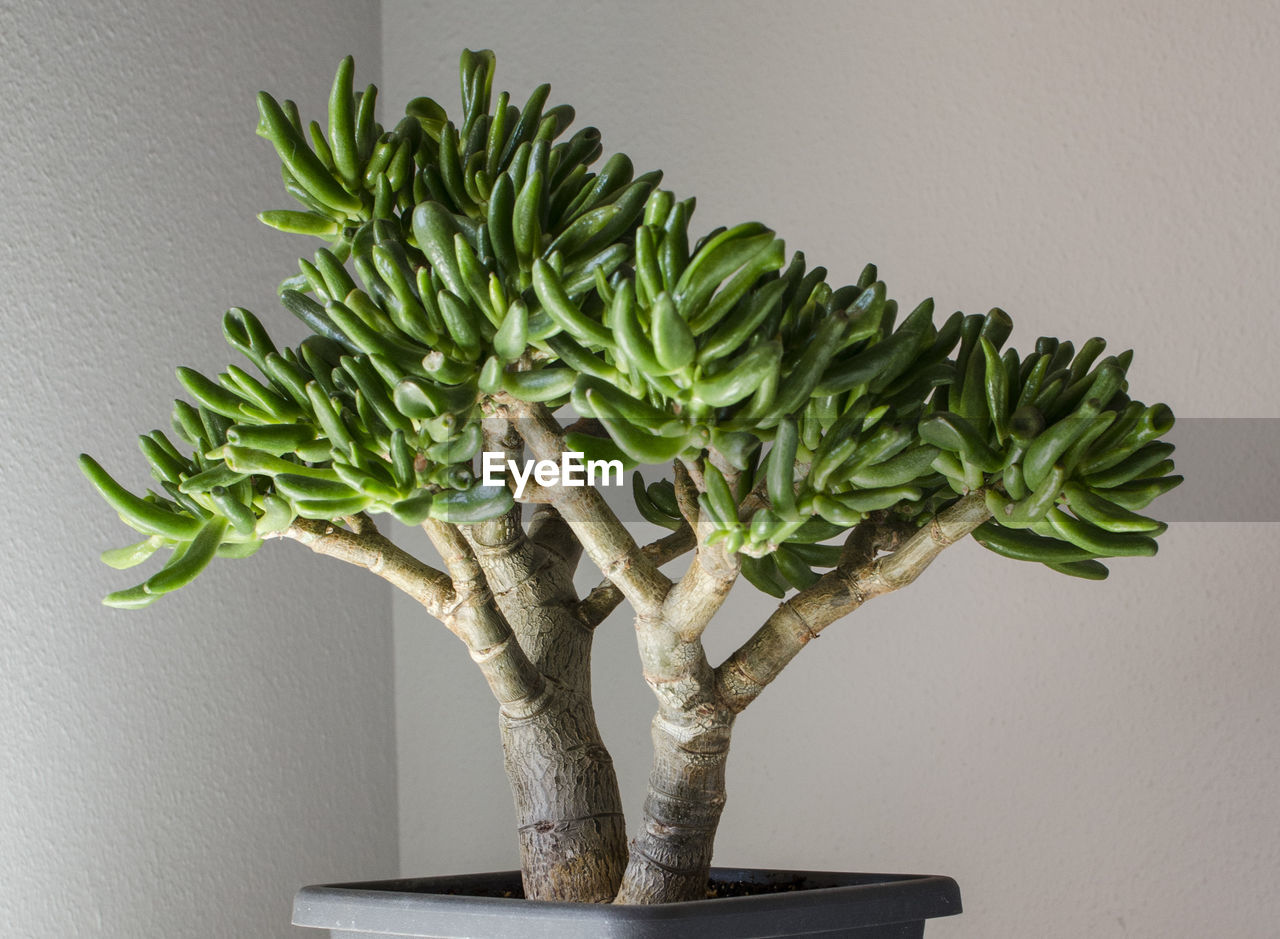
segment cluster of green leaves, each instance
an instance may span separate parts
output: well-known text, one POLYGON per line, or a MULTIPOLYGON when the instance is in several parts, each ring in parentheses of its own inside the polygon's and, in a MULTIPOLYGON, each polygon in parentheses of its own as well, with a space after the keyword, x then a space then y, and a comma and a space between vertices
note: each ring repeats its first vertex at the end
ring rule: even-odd
POLYGON ((716 534, 744 553, 744 574, 774 595, 813 582, 814 550, 800 545, 846 530, 874 511, 888 512, 919 525, 966 492, 982 489, 993 518, 974 533, 980 544, 1005 557, 1040 562, 1059 572, 1098 580, 1108 573, 1100 558, 1156 554, 1156 538, 1167 526, 1136 512, 1182 481, 1172 473, 1172 445, 1158 439, 1172 427, 1173 415, 1163 403, 1148 406, 1127 396, 1125 375, 1132 353, 1101 358, 1104 341, 1095 337, 1076 352, 1072 343, 1044 337, 1024 360, 1015 349, 1000 350, 1012 327, 1008 316, 998 309, 984 316, 953 314, 940 329, 933 328, 927 301, 888 336, 847 356, 838 356, 803 412, 779 422, 770 451, 760 460, 749 460, 736 492, 710 467, 704 505, 721 527, 716 534), (770 505, 739 521, 741 500, 762 473, 770 505), (875 358, 875 371, 866 371, 866 361, 875 358), (855 374, 858 384, 842 391, 855 374))
MULTIPOLYGON (((293 103, 259 95, 259 130, 280 156, 285 187, 302 208, 261 213, 265 224, 326 241, 281 287, 281 302, 312 331, 298 347, 278 349, 251 312, 233 308, 224 319, 224 335, 260 374, 232 365, 215 379, 181 368, 178 377, 195 403, 176 402, 173 425, 187 452, 156 430, 139 441, 162 491, 130 494, 89 457, 81 457, 85 473, 144 542, 103 556, 113 566, 132 566, 164 547, 173 551, 167 564, 143 584, 107 597, 112 605, 141 606, 190 581, 215 555, 245 555, 298 518, 335 520, 359 512, 388 513, 411 525, 430 517, 470 523, 511 509, 507 488, 479 486, 473 472, 484 399, 499 392, 596 419, 608 436, 571 432, 567 442, 593 459, 620 459, 630 465, 702 461, 707 489, 700 502, 755 584, 774 593, 810 583, 839 553, 822 544, 876 511, 919 522, 968 490, 986 487, 995 517, 978 540, 997 552, 1097 577, 1100 557, 1152 552, 1159 526, 1134 512, 1177 482, 1158 437, 1173 423, 1167 408, 1129 401, 1124 378, 1129 356, 1099 358, 1101 339, 1081 347, 1042 338, 1032 356, 1000 351, 1011 327, 1004 313, 952 317, 937 329, 928 300, 902 320, 871 265, 854 284, 836 288, 759 222, 718 229, 691 241, 692 199, 680 201, 618 153, 591 172, 603 149, 595 127, 562 139, 575 115, 568 105, 546 108, 550 86, 539 86, 521 108, 504 91, 491 108, 494 55, 467 51, 461 59, 462 116, 455 124, 434 99, 416 98, 390 132, 375 119, 376 88, 354 93, 352 60, 341 63, 330 93, 327 128, 302 121, 293 103), (750 491, 766 494, 768 503, 740 519, 750 491)), ((675 527, 680 516, 671 484, 663 479, 635 491, 645 517, 675 527)))

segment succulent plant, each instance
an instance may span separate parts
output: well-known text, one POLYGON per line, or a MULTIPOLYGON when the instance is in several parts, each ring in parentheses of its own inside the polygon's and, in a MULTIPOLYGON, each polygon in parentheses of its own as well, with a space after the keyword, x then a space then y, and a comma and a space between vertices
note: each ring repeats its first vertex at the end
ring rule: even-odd
POLYGON ((174 402, 172 437, 157 429, 139 438, 157 486, 139 497, 86 455, 82 470, 143 541, 102 555, 112 567, 129 568, 164 550, 168 561, 140 584, 108 595, 108 605, 140 608, 189 583, 216 557, 248 557, 270 538, 288 538, 372 570, 415 597, 468 644, 500 702, 530 896, 646 902, 688 898, 700 891, 723 798, 723 761, 733 720, 817 632, 870 598, 911 582, 945 546, 969 534, 992 552, 1084 578, 1106 577, 1105 558, 1154 554, 1164 524, 1138 513, 1174 485, 1169 407, 1131 399, 1126 376, 1133 354, 1106 355, 1102 338, 1074 343, 1042 336, 1026 354, 1007 345, 1013 322, 1002 310, 936 319, 931 299, 903 314, 870 264, 854 284, 837 286, 759 221, 693 233, 694 199, 679 199, 620 152, 607 158, 594 126, 571 133, 572 107, 547 107, 550 86, 540 85, 521 108, 504 92, 492 101, 493 53, 462 53, 462 111, 456 123, 434 99, 414 98, 390 131, 375 116, 376 88, 354 93, 352 59, 338 66, 325 126, 304 122, 293 103, 260 94, 258 133, 273 144, 294 209, 262 212, 263 223, 324 242, 280 287, 280 300, 312 333, 296 347, 277 347, 253 313, 236 307, 223 317, 225 340, 248 361, 213 377, 178 368, 188 399, 174 402), (591 630, 625 598, 635 609, 643 670, 658 699, 654 772, 643 826, 627 851, 613 771, 594 724, 588 682, 591 630), (526 449, 545 461, 569 452, 631 468, 637 512, 672 533, 642 549, 594 487, 486 484, 476 462, 484 451, 518 459, 526 449), (699 637, 738 576, 784 601, 751 638, 716 669, 707 663, 699 637), (441 572, 397 548, 373 527, 378 514, 427 529, 445 561, 441 572), (580 599, 570 577, 584 551, 605 578, 580 599), (692 550, 689 569, 673 582, 659 567, 692 550), (555 792, 534 771, 558 766, 555 792), (527 528, 521 505, 537 505, 527 528))

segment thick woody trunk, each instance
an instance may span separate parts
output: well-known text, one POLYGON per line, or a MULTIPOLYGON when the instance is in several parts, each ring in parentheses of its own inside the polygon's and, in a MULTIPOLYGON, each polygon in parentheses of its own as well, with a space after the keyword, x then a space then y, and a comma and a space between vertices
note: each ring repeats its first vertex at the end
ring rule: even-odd
POLYGON ((725 766, 728 753, 733 715, 727 708, 707 704, 690 713, 669 717, 659 712, 652 725, 654 755, 640 830, 634 838, 622 888, 614 902, 634 904, 663 903, 705 898, 715 834, 725 802, 725 766))
POLYGON ((637 619, 637 635, 645 677, 659 704, 651 729, 653 756, 641 823, 631 844, 628 865, 615 903, 652 904, 705 898, 715 836, 725 801, 725 771, 734 714, 715 694, 713 674, 698 638, 687 631, 683 638, 671 627, 671 614, 692 612, 695 622, 711 618, 709 612, 692 609, 698 603, 719 606, 701 590, 692 607, 673 592, 667 617, 637 619))
POLYGON ((563 686, 555 688, 545 708, 526 718, 500 717, 506 769, 515 801, 525 895, 532 899, 589 902, 610 902, 621 881, 626 854, 626 828, 612 761, 600 738, 589 697, 563 686))
MULTIPOLYGON (((576 597, 572 583, 573 557, 562 557, 525 535, 516 524, 499 520, 472 530, 468 536, 497 603, 530 659, 547 680, 543 695, 523 710, 499 712, 505 765, 515 804, 525 896, 531 899, 608 903, 616 894, 626 862, 626 827, 613 763, 598 730, 591 697, 590 667, 593 632, 574 612, 576 597)), ((554 544, 554 519, 530 531, 546 530, 548 544, 554 544)))

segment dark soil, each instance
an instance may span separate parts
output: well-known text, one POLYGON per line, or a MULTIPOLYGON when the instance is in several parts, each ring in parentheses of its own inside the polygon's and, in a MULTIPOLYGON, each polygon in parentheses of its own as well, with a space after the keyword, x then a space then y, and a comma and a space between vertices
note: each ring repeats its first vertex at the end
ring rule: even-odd
POLYGON ((706 899, 738 897, 790 892, 806 889, 802 878, 789 881, 766 883, 743 881, 709 881, 706 893, 706 899))

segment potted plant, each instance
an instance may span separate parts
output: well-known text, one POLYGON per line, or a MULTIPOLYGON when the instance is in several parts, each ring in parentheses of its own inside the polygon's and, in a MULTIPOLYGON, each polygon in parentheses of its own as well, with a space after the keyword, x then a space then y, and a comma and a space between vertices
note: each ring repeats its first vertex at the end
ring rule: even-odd
POLYGON ((692 199, 679 200, 620 153, 605 159, 596 128, 567 132, 575 114, 540 85, 521 108, 492 93, 493 53, 464 51, 461 61, 462 110, 456 122, 431 98, 415 98, 391 131, 377 122, 375 87, 354 93, 352 60, 338 66, 326 126, 303 121, 293 103, 259 95, 259 133, 274 146, 297 209, 261 213, 265 224, 325 241, 280 287, 281 302, 312 330, 298 347, 277 347, 252 312, 234 307, 222 320, 226 340, 255 370, 233 365, 215 378, 178 368, 190 400, 174 403, 173 436, 154 430, 139 439, 157 486, 136 496, 84 454, 83 472, 143 541, 103 553, 106 563, 125 569, 167 550, 164 566, 104 602, 136 609, 188 584, 216 557, 243 558, 281 537, 368 570, 410 595, 465 643, 495 697, 523 864, 520 873, 305 889, 295 906, 298 922, 341 931, 428 935, 776 935, 863 929, 858 936, 920 935, 925 918, 960 911, 955 883, 945 878, 711 869, 733 723, 813 637, 872 598, 911 584, 944 548, 970 536, 995 553, 1086 579, 1106 577, 1105 558, 1153 554, 1164 525, 1139 512, 1182 479, 1172 474, 1169 408, 1131 399, 1126 379, 1132 353, 1104 355, 1104 342, 1041 338, 1024 354, 1006 346, 1013 324, 1002 310, 936 319, 929 299, 901 314, 872 265, 851 285, 835 285, 756 221, 691 235, 692 199), (629 841, 612 762, 594 720, 590 680, 592 630, 624 601, 634 613, 642 674, 657 699, 648 794, 629 841), (708 661, 700 637, 739 579, 781 600, 750 638, 718 665, 708 661), (670 533, 642 546, 604 495, 629 470, 637 512, 670 533), (384 517, 426 530, 442 561, 438 569, 398 547, 374 525, 384 517), (600 570, 599 586, 579 596, 572 575, 584 558, 600 570))

